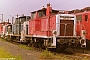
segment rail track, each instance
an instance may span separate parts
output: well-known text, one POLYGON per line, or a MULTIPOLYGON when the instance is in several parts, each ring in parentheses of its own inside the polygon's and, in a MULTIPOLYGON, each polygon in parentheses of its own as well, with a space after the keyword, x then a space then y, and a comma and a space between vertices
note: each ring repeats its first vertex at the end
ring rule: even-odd
MULTIPOLYGON (((83 57, 87 58, 88 57, 89 59, 90 55, 90 50, 88 49, 84 49, 86 50, 75 48, 76 49, 68 48, 63 51, 60 51, 60 49, 57 53, 56 49, 47 49, 55 55, 58 55, 63 56, 63 55, 67 57, 68 58, 80 58, 81 59, 83 57)), ((28 46, 27 44, 22 43, 14 41, 6 41, 17 45, 21 45, 20 44, 28 46)), ((41 52, 43 52, 45 49, 38 48, 34 47, 32 47, 34 51, 41 52)), ((31 46, 30 45, 30 47, 31 47, 31 46)))

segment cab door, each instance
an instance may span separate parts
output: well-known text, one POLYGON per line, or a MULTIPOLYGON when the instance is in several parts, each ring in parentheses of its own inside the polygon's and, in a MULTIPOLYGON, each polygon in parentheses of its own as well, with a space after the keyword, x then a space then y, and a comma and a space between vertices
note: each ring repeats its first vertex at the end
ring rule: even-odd
POLYGON ((26 25, 26 35, 28 35, 28 25, 26 25))
MULTIPOLYGON (((87 13, 86 12, 83 16, 83 24, 85 25, 82 25, 82 27, 85 31, 86 29, 86 32, 89 32, 89 14, 87 13)), ((86 35, 87 39, 89 36, 87 33, 86 35)))

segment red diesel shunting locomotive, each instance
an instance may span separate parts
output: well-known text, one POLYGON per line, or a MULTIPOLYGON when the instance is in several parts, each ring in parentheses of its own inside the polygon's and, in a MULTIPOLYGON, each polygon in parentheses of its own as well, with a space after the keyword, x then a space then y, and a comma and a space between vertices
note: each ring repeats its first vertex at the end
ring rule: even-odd
POLYGON ((0 37, 4 38, 4 36, 6 33, 6 25, 11 24, 8 19, 8 22, 1 22, 0 25, 0 37))
MULTIPOLYGON (((77 35, 81 35, 78 33, 82 32, 80 31, 83 30, 83 34, 84 33, 86 37, 85 37, 87 44, 86 42, 86 47, 90 49, 89 45, 90 47, 90 27, 89 29, 90 25, 90 7, 87 7, 83 9, 82 8, 83 12, 76 13, 75 16, 76 14, 77 24, 77 35)), ((84 40, 83 44, 85 42, 84 40)), ((80 11, 81 11, 81 10, 80 9, 80 11)))
POLYGON ((80 36, 83 31, 84 36, 84 40, 82 40, 82 43, 85 43, 83 44, 87 46, 85 47, 90 49, 89 45, 90 47, 90 27, 89 29, 90 23, 90 7, 86 7, 82 9, 78 9, 70 11, 69 12, 69 13, 74 14, 76 15, 77 25, 76 27, 77 29, 76 28, 77 36, 80 36), (82 31, 81 32, 81 30, 82 30, 82 31))
MULTIPOLYGON (((21 37, 20 41, 27 41, 31 44, 30 45, 32 44, 34 46, 41 47, 45 46, 43 47, 54 48, 60 48, 65 49, 65 48, 78 46, 80 43, 81 47, 86 47, 86 44, 85 44, 81 42, 85 36, 81 37, 81 35, 77 36, 76 33, 76 16, 72 14, 69 14, 59 13, 59 10, 53 10, 51 6, 49 5, 51 4, 47 4, 47 8, 45 8, 32 12, 31 13, 31 19, 29 20, 28 27, 28 33, 29 34, 25 35, 26 30, 25 30, 21 33, 21 37)), ((83 36, 83 33, 82 34, 83 36)))

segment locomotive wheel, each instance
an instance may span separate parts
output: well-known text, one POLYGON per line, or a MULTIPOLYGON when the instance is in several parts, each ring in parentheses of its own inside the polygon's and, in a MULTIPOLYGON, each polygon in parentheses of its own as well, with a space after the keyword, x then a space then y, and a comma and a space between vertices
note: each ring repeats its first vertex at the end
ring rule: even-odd
POLYGON ((59 54, 59 52, 64 52, 66 48, 62 47, 60 48, 56 48, 56 50, 59 54))
POLYGON ((6 38, 7 41, 11 41, 11 38, 9 34, 6 38))
POLYGON ((90 41, 88 40, 86 40, 86 49, 89 49, 90 51, 90 41))
POLYGON ((28 45, 26 46, 30 46, 31 48, 31 43, 30 42, 26 44, 28 45))
POLYGON ((66 51, 64 50, 68 48, 68 46, 66 44, 60 45, 58 41, 57 43, 57 47, 56 50, 57 52, 61 52, 66 51))

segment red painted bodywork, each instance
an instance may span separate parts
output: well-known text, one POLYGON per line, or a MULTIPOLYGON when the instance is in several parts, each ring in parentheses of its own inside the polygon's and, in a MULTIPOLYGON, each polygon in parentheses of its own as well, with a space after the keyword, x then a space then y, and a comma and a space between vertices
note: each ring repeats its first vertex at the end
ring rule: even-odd
POLYGON ((76 25, 77 29, 76 28, 77 31, 77 35, 80 36, 81 34, 80 35, 81 31, 82 30, 86 30, 86 39, 90 40, 90 11, 87 12, 77 13, 76 16, 78 15, 82 15, 82 21, 81 22, 77 22, 77 27, 76 25), (85 15, 88 15, 88 17, 87 21, 85 21, 85 15))
POLYGON ((37 35, 44 36, 51 36, 52 34, 52 30, 55 30, 56 26, 55 27, 56 21, 56 20, 55 16, 51 16, 48 20, 48 16, 41 18, 39 18, 34 20, 30 20, 29 23, 29 34, 37 35), (49 20, 49 24, 48 22, 49 20))
MULTIPOLYGON (((2 34, 3 33, 3 27, 4 25, 11 24, 11 23, 8 22, 2 22, 0 23, 0 34, 2 34)), ((5 29, 4 29, 5 30, 5 29)), ((5 31, 4 32, 5 32, 5 31)))
POLYGON ((56 16, 51 14, 52 8, 53 7, 47 6, 46 11, 46 16, 40 18, 39 16, 38 18, 38 12, 36 12, 36 18, 32 19, 34 20, 29 20, 29 35, 33 35, 44 36, 51 36, 52 34, 52 30, 55 30, 56 28, 55 24, 56 26, 56 16))
POLYGON ((2 34, 3 28, 2 24, 0 24, 0 34, 2 34))

